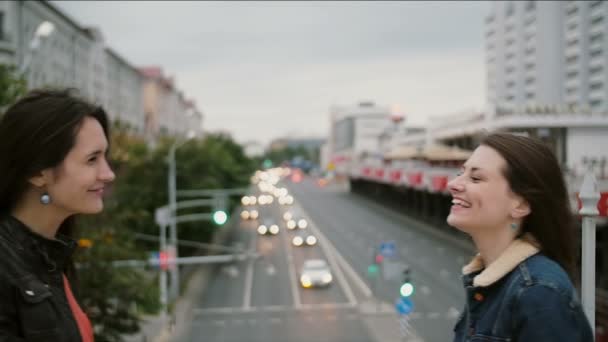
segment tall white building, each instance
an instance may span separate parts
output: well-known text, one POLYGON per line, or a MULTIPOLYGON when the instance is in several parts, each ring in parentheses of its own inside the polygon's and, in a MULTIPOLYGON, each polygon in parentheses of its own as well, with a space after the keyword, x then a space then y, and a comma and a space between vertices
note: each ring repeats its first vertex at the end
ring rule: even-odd
POLYGON ((608 3, 604 1, 493 1, 490 15, 486 19, 486 31, 487 101, 491 108, 499 107, 522 111, 526 108, 534 108, 552 106, 566 107, 573 111, 582 111, 604 112, 608 111, 608 3))

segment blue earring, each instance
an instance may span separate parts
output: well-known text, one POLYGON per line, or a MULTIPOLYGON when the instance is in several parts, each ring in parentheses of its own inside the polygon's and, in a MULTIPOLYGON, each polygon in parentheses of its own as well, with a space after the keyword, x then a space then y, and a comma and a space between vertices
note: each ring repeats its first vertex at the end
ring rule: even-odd
POLYGON ((518 227, 519 226, 515 223, 511 223, 510 226, 513 230, 516 230, 518 227))
POLYGON ((51 198, 49 194, 45 192, 45 193, 42 194, 40 198, 40 202, 44 205, 47 205, 51 203, 51 198))

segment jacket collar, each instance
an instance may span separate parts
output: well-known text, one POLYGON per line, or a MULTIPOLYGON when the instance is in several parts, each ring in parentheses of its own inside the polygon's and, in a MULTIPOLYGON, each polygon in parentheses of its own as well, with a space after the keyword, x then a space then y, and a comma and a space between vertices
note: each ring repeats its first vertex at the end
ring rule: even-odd
POLYGON ((483 261, 479 253, 471 260, 471 262, 462 268, 463 275, 467 275, 474 276, 472 285, 476 287, 486 287, 492 285, 514 269, 522 262, 539 252, 540 246, 531 234, 527 233, 520 238, 513 241, 494 262, 486 266, 483 261), (477 275, 472 274, 478 272, 477 275))
POLYGON ((70 259, 77 246, 77 242, 73 239, 65 235, 59 234, 53 239, 48 239, 34 232, 26 225, 12 215, 6 215, 3 221, 6 222, 5 227, 10 235, 23 249, 28 250, 35 251, 42 256, 46 264, 47 270, 52 271, 56 270, 62 272, 70 259))

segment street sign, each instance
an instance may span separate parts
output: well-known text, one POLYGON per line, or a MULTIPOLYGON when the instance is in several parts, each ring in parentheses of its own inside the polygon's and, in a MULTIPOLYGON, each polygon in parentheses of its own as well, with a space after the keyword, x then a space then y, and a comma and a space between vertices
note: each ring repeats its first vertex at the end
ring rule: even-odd
POLYGON ((414 305, 411 299, 409 298, 402 298, 404 297, 397 299, 395 307, 398 313, 402 315, 407 315, 412 312, 414 305))
POLYGON ((170 210, 168 206, 162 206, 164 207, 160 207, 155 210, 155 220, 158 226, 168 226, 170 223, 170 210))
POLYGON ((396 254, 396 249, 395 242, 393 241, 385 241, 380 244, 380 246, 379 251, 382 256, 386 258, 391 258, 395 256, 396 254))
POLYGON ((169 257, 167 252, 154 252, 150 253, 150 257, 154 260, 154 264, 158 266, 161 270, 167 270, 168 268, 168 261, 169 257))

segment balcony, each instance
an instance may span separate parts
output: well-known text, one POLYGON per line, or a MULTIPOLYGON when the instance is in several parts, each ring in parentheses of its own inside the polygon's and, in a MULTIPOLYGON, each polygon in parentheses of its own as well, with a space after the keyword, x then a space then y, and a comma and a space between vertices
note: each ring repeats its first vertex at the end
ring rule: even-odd
POLYGON ((579 56, 581 50, 579 45, 577 44, 575 45, 573 45, 566 47, 565 51, 565 55, 566 59, 571 58, 569 57, 579 56))
POLYGON ((604 72, 601 71, 596 73, 590 74, 589 78, 589 82, 590 84, 603 82, 605 79, 606 78, 604 72))
POLYGON ((594 24, 591 24, 589 31, 589 35, 591 36, 605 32, 606 28, 606 23, 602 21, 594 24))
POLYGON ((606 14, 606 9, 604 4, 602 3, 591 8, 590 15, 590 19, 592 20, 599 17, 607 15, 606 14))
POLYGON ((589 99, 590 101, 597 100, 603 100, 606 98, 605 85, 601 83, 600 82, 600 87, 598 87, 594 89, 590 89, 589 94, 589 99))

